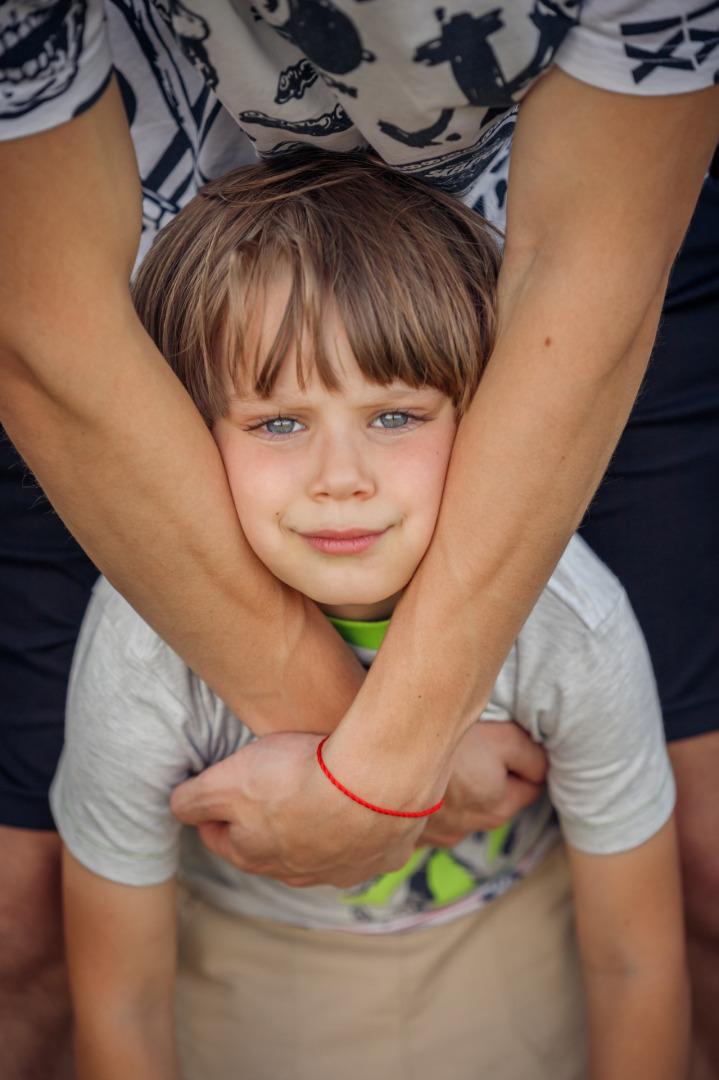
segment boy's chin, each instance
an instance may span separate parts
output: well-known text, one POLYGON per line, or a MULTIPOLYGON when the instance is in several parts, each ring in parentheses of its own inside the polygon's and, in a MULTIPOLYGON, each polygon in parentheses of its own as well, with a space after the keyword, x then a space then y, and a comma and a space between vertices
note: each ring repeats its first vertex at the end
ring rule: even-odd
POLYGON ((337 618, 353 621, 381 621, 389 618, 392 614, 403 590, 400 590, 389 597, 377 599, 359 599, 341 602, 328 602, 319 598, 315 601, 324 614, 337 618))

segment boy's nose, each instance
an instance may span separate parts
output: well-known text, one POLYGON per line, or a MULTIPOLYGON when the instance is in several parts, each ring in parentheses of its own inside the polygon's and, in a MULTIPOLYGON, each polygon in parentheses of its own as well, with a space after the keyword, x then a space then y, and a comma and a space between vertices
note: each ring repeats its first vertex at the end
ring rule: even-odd
POLYGON ((349 436, 327 436, 317 448, 317 456, 309 488, 310 497, 317 499, 337 499, 344 500, 356 497, 363 499, 371 497, 375 491, 375 485, 369 463, 359 446, 349 436))

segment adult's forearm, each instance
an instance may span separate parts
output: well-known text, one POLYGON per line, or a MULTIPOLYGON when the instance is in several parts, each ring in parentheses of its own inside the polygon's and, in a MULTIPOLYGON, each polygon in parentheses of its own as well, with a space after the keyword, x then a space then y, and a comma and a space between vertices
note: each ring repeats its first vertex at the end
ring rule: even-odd
POLYGON ((183 658, 260 732, 288 726, 324 730, 341 716, 361 680, 359 667, 313 606, 277 583, 252 555, 241 533, 217 449, 188 396, 143 331, 131 306, 127 287, 140 231, 140 189, 129 132, 117 91, 113 86, 91 110, 60 128, 0 146, 3 197, 0 209, 3 257, 0 263, 0 418, 61 516, 97 565, 183 658))
MULTIPOLYGON (((603 319, 598 311, 595 321, 579 311, 559 310, 551 290, 564 282, 564 271, 544 277, 527 287, 519 315, 504 320, 504 332, 474 404, 460 428, 445 490, 440 519, 430 551, 398 608, 383 647, 347 720, 327 746, 338 758, 359 759, 351 741, 356 714, 358 744, 377 746, 388 760, 387 783, 404 772, 410 786, 418 774, 434 780, 445 769, 455 743, 479 716, 513 641, 551 573, 598 484, 631 407, 648 358, 661 304, 661 289, 629 342, 607 363, 572 362, 572 344, 553 359, 544 338, 575 334, 577 351, 587 353, 578 331, 601 338, 603 319)), ((373 777, 348 778, 343 763, 337 767, 346 782, 365 792, 373 777)), ((426 800, 434 797, 435 787, 420 793, 426 800)), ((572 264, 568 260, 563 267, 572 276, 572 264)))
POLYGON ((258 733, 288 729, 328 730, 329 721, 339 718, 361 677, 345 654, 338 637, 306 600, 280 586, 255 559, 241 533, 216 447, 189 398, 166 366, 157 365, 144 337, 125 333, 112 370, 89 376, 86 400, 78 408, 33 380, 17 387, 3 418, 8 431, 65 522, 98 566, 151 624, 258 733), (314 615, 316 640, 308 631, 314 615))
POLYGON ((669 270, 687 225, 719 131, 719 103, 715 90, 678 99, 632 100, 584 86, 558 71, 539 83, 520 110, 510 175, 506 254, 500 278, 500 329, 496 348, 474 402, 458 433, 434 542, 397 611, 383 647, 352 710, 327 747, 327 760, 348 783, 378 802, 392 791, 400 798, 414 786, 414 802, 435 797, 454 745, 485 704, 502 662, 596 489, 633 403, 651 351, 669 270), (370 744, 378 750, 369 764, 359 748, 370 744))

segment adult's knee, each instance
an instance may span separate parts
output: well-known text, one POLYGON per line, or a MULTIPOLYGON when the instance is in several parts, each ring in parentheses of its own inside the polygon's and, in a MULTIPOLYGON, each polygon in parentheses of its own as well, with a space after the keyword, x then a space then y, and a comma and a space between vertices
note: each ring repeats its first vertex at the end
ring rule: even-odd
POLYGON ((670 754, 677 783, 677 819, 688 932, 712 939, 719 948, 719 906, 716 899, 719 894, 719 848, 711 839, 719 834, 719 801, 716 797, 716 786, 719 773, 719 731, 670 744, 670 754))
POLYGON ((54 971, 61 968, 63 963, 63 949, 60 870, 61 844, 56 834, 0 826, 0 990, 7 988, 10 979, 16 991, 34 980, 52 979, 54 971))

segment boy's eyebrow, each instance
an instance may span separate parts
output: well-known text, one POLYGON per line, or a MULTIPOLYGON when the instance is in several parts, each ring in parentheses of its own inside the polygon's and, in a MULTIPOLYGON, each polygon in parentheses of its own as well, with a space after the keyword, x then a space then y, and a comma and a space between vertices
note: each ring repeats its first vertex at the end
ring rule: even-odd
MULTIPOLYGON (((245 394, 234 390, 227 395, 230 405, 257 408, 267 411, 277 411, 298 409, 312 405, 312 392, 293 390, 280 394, 274 390, 268 397, 261 397, 252 390, 245 394)), ((390 403, 395 399, 399 401, 406 395, 425 391, 444 392, 427 384, 416 387, 397 381, 386 385, 371 383, 367 381, 367 391, 358 403, 358 408, 369 408, 386 403, 390 403)), ((341 397, 343 391, 341 385, 334 393, 341 397)))

